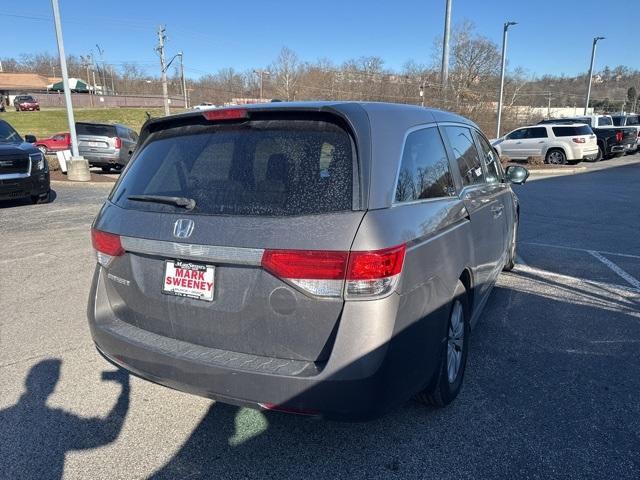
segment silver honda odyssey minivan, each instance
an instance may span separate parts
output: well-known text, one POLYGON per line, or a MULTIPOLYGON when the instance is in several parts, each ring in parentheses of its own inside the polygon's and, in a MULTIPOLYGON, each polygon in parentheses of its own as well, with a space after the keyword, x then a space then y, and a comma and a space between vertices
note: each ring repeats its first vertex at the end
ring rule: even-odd
POLYGON ((523 167, 510 167, 503 173, 497 154, 475 124, 455 114, 412 106, 380 103, 276 103, 200 111, 150 120, 143 126, 138 149, 94 222, 91 234, 97 260, 87 311, 92 335, 99 352, 108 360, 149 381, 232 404, 340 419, 370 419, 414 397, 442 407, 452 401, 461 389, 469 346, 469 337, 500 271, 514 267, 519 206, 509 183, 524 183, 529 173, 523 167))

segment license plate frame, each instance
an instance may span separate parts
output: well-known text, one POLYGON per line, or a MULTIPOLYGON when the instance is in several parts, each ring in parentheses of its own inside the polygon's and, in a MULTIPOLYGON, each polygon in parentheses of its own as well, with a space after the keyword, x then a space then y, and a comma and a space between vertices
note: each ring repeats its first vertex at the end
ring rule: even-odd
POLYGON ((186 260, 176 259, 165 260, 163 267, 163 276, 161 292, 166 295, 182 297, 208 302, 213 302, 215 297, 215 266, 208 264, 186 260))

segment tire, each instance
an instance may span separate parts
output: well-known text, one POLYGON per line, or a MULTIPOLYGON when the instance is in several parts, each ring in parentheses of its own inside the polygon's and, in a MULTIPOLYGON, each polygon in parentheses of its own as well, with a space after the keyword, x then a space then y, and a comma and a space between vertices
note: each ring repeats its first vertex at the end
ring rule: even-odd
POLYGON ((102 172, 105 173, 109 173, 111 171, 111 167, 107 166, 102 166, 104 167, 101 167, 102 172))
POLYGON ((45 204, 50 202, 51 194, 50 190, 49 189, 44 196, 34 195, 36 196, 31 196, 31 200, 33 204, 45 204))
POLYGON ((553 148, 548 151, 545 157, 545 163, 553 165, 564 165, 567 163, 567 159, 566 155, 563 150, 557 148, 553 148))
POLYGON ((591 160, 587 160, 585 161, 594 162, 598 162, 602 160, 604 156, 604 152, 602 147, 599 143, 598 145, 598 152, 597 156, 593 159, 591 160))
POLYGON ((458 281, 454 293, 447 322, 447 337, 441 348, 439 364, 435 379, 429 387, 417 395, 417 399, 423 403, 439 407, 443 407, 451 403, 458 395, 462 386, 468 353, 470 332, 468 296, 465 288, 461 281, 458 281))
POLYGON ((514 231, 510 246, 509 248, 507 260, 503 268, 503 271, 512 271, 516 264, 516 255, 517 239, 518 221, 517 217, 514 226, 514 231))

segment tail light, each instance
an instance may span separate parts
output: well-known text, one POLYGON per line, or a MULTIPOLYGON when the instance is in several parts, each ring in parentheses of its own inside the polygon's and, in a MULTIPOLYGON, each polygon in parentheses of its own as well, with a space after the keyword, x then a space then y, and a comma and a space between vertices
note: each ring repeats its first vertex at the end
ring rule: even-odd
POLYGON ((615 137, 617 142, 621 142, 623 139, 623 132, 621 131, 616 131, 615 137))
POLYGON ((225 109, 217 109, 205 110, 201 113, 207 120, 212 121, 237 120, 244 119, 248 119, 249 115, 247 109, 242 108, 229 108, 225 109))
POLYGON ((96 229, 91 229, 91 238, 93 247, 96 253, 97 260, 99 264, 106 267, 110 264, 114 257, 120 256, 124 254, 124 250, 121 243, 119 235, 104 232, 96 229))
POLYGON ((116 137, 114 138, 115 144, 115 148, 120 149, 122 145, 122 141, 120 137, 116 137))
POLYGON ((576 137, 572 138, 572 140, 575 144, 576 143, 582 144, 586 143, 586 139, 582 137, 576 137))
POLYGON ((324 297, 338 297, 342 296, 346 299, 360 299, 379 298, 392 292, 397 285, 403 266, 406 247, 405 244, 381 250, 345 252, 341 251, 277 250, 265 250, 262 259, 262 266, 272 274, 313 295, 324 297))

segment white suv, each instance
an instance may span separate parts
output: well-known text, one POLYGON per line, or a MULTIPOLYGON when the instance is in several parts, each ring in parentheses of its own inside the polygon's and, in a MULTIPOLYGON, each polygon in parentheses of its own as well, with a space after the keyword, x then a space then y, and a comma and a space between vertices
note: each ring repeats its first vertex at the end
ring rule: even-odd
POLYGON ((536 156, 543 157, 546 163, 555 164, 577 163, 583 160, 593 160, 597 158, 598 152, 597 139, 591 128, 587 125, 582 123, 572 124, 549 124, 524 127, 514 130, 505 136, 491 142, 500 155, 505 155, 512 159, 525 159, 536 156))

